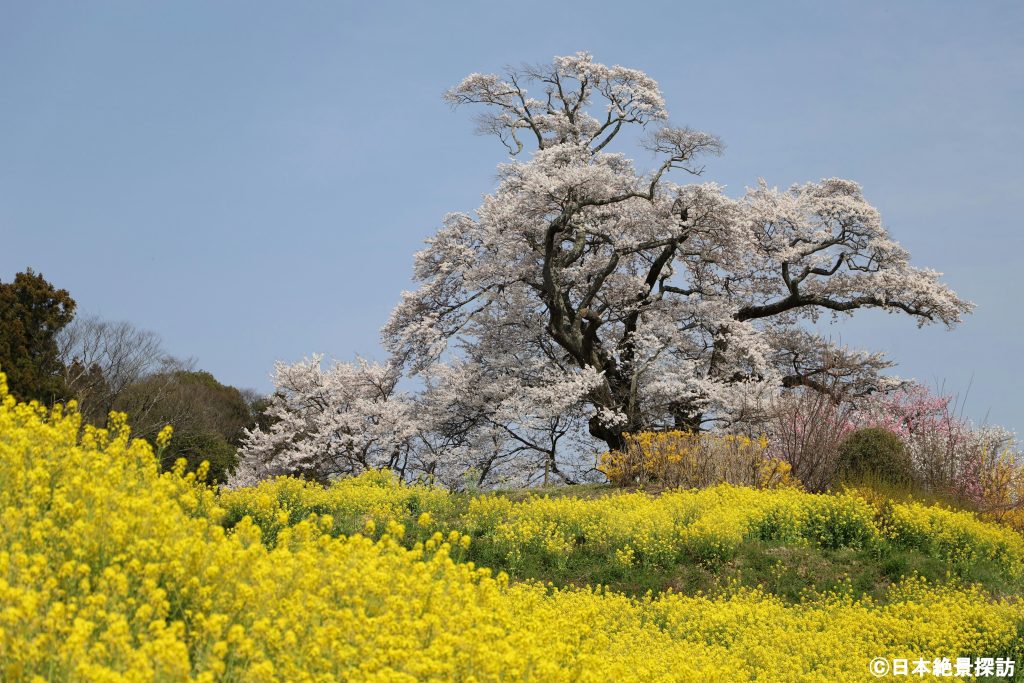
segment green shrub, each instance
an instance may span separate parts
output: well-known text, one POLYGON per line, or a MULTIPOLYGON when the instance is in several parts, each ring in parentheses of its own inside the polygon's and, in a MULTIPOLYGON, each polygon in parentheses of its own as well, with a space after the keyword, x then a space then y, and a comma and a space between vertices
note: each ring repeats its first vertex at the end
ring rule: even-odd
POLYGON ((911 461, 900 438, 891 431, 881 428, 872 427, 859 429, 850 433, 842 443, 839 450, 839 476, 843 481, 851 483, 876 483, 900 487, 910 487, 913 482, 913 473, 911 461))
POLYGON ((179 458, 184 458, 187 462, 186 471, 195 471, 204 460, 209 463, 208 481, 215 483, 222 483, 226 480, 228 472, 232 470, 236 463, 236 447, 228 442, 221 434, 208 430, 193 431, 183 430, 174 434, 170 443, 161 455, 161 464, 164 469, 170 469, 179 458))

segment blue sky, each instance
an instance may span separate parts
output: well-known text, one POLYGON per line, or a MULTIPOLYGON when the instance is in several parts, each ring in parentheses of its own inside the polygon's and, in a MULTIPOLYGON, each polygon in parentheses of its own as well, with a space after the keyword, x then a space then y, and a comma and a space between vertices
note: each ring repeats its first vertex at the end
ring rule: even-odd
POLYGON ((649 2, 640 7, 600 2, 437 3, 261 2, 0 2, 0 280, 30 266, 73 294, 81 310, 157 331, 173 354, 192 357, 226 383, 268 391, 271 364, 316 352, 347 359, 355 353, 381 357, 376 333, 409 280, 413 254, 448 211, 471 211, 495 184, 495 165, 506 158, 498 141, 473 135, 470 112, 450 110, 439 94, 468 74, 587 49, 599 61, 643 69, 660 82, 673 120, 723 136, 727 154, 708 163, 707 176, 738 194, 762 176, 773 186, 840 175, 857 180, 917 265, 932 267, 979 308, 957 330, 917 329, 911 320, 873 313, 833 327, 833 335, 852 345, 889 351, 899 373, 967 396, 968 415, 1024 430, 1021 384, 1024 274, 1024 4, 1019 2, 735 3, 649 2))

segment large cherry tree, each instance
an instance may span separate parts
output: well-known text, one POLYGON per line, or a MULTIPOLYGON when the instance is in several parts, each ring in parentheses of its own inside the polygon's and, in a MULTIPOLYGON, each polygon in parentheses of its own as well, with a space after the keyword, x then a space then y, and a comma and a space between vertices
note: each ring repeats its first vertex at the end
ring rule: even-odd
POLYGON ((954 325, 972 306, 940 281, 938 272, 910 265, 908 252, 892 239, 856 182, 831 178, 779 190, 761 182, 734 199, 713 182, 676 182, 703 174, 703 159, 722 153, 723 145, 715 135, 672 125, 657 83, 640 70, 596 64, 588 53, 577 53, 540 66, 506 70, 504 75, 472 74, 444 95, 451 104, 478 106, 478 131, 495 135, 513 157, 499 167, 499 184, 473 215, 453 212, 414 260, 417 290, 405 293, 382 332, 397 368, 425 378, 458 376, 457 389, 433 388, 467 410, 510 438, 522 437, 523 426, 545 424, 559 414, 583 414, 590 434, 616 449, 626 432, 670 426, 694 429, 749 420, 767 397, 788 386, 863 394, 887 386, 884 357, 834 346, 811 325, 823 315, 841 316, 869 307, 906 315, 922 324, 954 325), (656 159, 650 169, 639 169, 622 151, 638 140, 656 159), (500 410, 473 400, 473 393, 500 392, 500 410))

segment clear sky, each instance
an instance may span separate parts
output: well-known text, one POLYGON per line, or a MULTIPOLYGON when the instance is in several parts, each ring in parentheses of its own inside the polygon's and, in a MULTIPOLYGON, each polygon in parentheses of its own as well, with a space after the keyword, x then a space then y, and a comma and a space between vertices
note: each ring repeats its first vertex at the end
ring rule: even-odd
POLYGON ((725 138, 727 154, 708 163, 707 176, 738 194, 762 176, 773 186, 840 175, 860 181, 896 239, 910 249, 915 264, 939 269, 958 292, 977 303, 977 312, 955 331, 916 327, 909 319, 873 313, 833 328, 843 342, 889 351, 901 374, 963 394, 971 384, 966 413, 1024 431, 1022 388, 1024 263, 1024 2, 644 2, 323 2, 23 2, 0 0, 0 280, 30 266, 73 294, 82 310, 159 332, 172 354, 191 357, 226 383, 267 391, 274 360, 294 361, 313 351, 348 360, 355 353, 381 358, 377 332, 409 279, 413 254, 448 211, 472 211, 495 184, 495 165, 507 158, 498 141, 473 135, 470 112, 450 110, 439 94, 467 74, 587 50, 599 61, 643 69, 660 82, 673 122, 708 130, 725 138))

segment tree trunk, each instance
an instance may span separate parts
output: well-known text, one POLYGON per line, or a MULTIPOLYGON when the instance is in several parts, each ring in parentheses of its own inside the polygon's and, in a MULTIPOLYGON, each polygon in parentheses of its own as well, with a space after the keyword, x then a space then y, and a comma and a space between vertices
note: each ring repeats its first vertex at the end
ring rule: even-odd
POLYGON ((701 422, 704 414, 686 404, 674 403, 670 407, 673 416, 674 428, 678 430, 690 432, 700 432, 702 428, 701 422))
POLYGON ((628 430, 616 427, 609 427, 601 423, 595 415, 588 423, 589 431, 592 436, 605 442, 609 451, 621 450, 625 446, 625 442, 623 434, 628 430))

